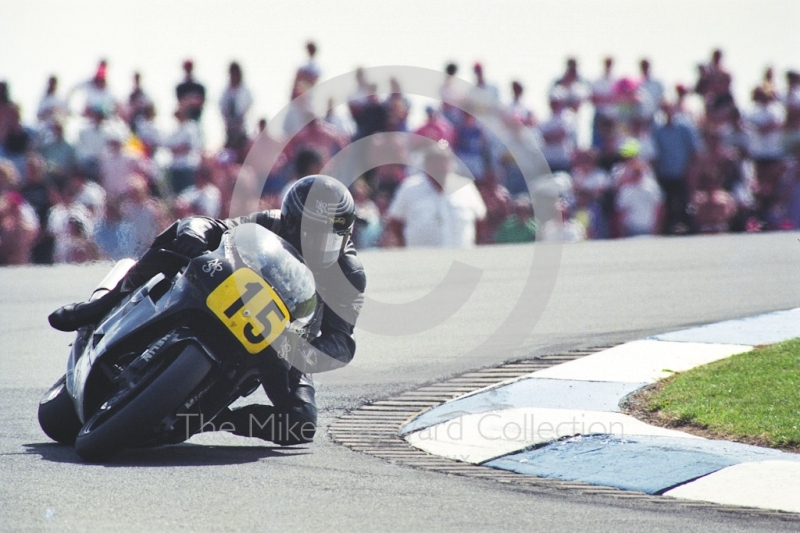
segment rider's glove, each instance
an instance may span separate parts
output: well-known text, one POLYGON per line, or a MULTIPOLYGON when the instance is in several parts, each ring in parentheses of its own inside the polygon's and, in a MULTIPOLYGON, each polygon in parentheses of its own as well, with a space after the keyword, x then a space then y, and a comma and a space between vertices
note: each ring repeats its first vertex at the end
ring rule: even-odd
POLYGON ((179 223, 176 236, 172 243, 172 247, 174 251, 192 258, 199 256, 206 252, 210 247, 209 239, 215 231, 215 224, 213 219, 202 217, 192 217, 183 220, 179 223))

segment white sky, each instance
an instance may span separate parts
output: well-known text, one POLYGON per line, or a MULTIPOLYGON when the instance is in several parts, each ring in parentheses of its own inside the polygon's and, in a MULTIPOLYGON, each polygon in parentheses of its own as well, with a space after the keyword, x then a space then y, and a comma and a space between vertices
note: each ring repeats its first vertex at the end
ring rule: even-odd
POLYGON ((101 56, 110 60, 109 86, 118 98, 127 98, 134 69, 142 71, 144 87, 156 102, 162 127, 171 128, 175 84, 180 80, 182 59, 194 58, 197 78, 206 85, 211 107, 203 119, 210 148, 219 145, 222 127, 215 104, 227 80, 227 63, 236 58, 257 101, 249 119, 252 125, 261 116, 272 116, 287 103, 293 71, 305 60, 304 41, 317 40, 324 79, 349 72, 357 66, 408 65, 440 69, 451 59, 461 66, 460 76, 472 81, 471 64, 476 60, 483 61, 488 79, 500 86, 503 97, 508 98, 510 81, 517 77, 527 86, 527 100, 541 118, 545 113, 545 88, 562 70, 567 55, 577 56, 582 74, 592 79, 598 75, 604 55, 617 57, 617 74, 635 74, 637 61, 645 55, 651 59, 654 75, 670 85, 676 82, 694 83, 696 63, 707 60, 713 47, 723 47, 739 101, 743 101, 767 65, 775 65, 781 84, 786 67, 800 68, 800 2, 789 0, 760 1, 712 0, 575 0, 543 1, 405 0, 401 2, 296 0, 242 1, 237 2, 136 0, 123 2, 26 0, 0 2, 0 78, 9 81, 12 98, 22 104, 25 119, 31 120, 49 74, 55 73, 61 78, 61 91, 91 76, 101 56))

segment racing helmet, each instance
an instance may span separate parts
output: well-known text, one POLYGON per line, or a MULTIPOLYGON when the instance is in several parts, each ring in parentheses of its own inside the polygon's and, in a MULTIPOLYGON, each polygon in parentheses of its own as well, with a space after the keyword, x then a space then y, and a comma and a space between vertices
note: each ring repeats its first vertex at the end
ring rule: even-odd
POLYGON ((335 178, 324 175, 310 175, 295 182, 286 193, 281 206, 281 236, 298 249, 306 261, 312 266, 328 267, 336 263, 348 242, 355 219, 355 203, 349 190, 335 178))

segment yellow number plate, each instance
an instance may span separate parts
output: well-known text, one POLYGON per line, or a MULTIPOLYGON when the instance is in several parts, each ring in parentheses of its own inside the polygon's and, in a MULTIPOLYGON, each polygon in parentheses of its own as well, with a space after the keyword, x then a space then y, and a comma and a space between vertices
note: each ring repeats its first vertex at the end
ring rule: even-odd
POLYGON ((254 354, 263 350, 284 331, 289 321, 289 312, 279 295, 252 269, 242 268, 234 272, 209 294, 206 304, 242 344, 249 353, 254 354))

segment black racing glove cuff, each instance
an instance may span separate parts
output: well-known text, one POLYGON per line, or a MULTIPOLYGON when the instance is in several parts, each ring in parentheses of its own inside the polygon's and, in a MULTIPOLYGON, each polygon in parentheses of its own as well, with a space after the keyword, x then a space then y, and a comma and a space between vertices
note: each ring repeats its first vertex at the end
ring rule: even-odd
POLYGON ((173 249, 177 252, 192 258, 196 257, 217 246, 224 230, 214 219, 199 216, 183 219, 178 223, 177 234, 173 242, 173 249))

